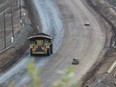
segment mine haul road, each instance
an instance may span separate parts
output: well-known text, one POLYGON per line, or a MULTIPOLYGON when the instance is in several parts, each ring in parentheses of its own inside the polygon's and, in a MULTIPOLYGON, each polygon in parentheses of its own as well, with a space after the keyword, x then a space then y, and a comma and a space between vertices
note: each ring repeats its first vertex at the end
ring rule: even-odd
MULTIPOLYGON (((91 8, 87 5, 86 0, 34 0, 34 3, 37 9, 41 20, 42 27, 43 29, 41 30, 45 33, 49 34, 48 32, 52 33, 54 36, 54 50, 53 48, 54 53, 51 56, 43 58, 38 57, 38 58, 35 59, 48 59, 48 60, 43 67, 43 70, 41 74, 40 75, 42 82, 42 87, 51 87, 51 86, 54 82, 60 78, 59 73, 58 75, 57 70, 63 70, 68 67, 71 66, 72 66, 72 61, 75 57, 79 58, 79 63, 74 71, 76 74, 75 78, 74 78, 78 83, 79 84, 84 76, 90 69, 95 63, 98 59, 102 58, 102 56, 101 54, 104 48, 106 41, 106 32, 105 30, 106 28, 103 23, 99 20, 97 18, 94 12, 95 11, 90 11, 86 8, 91 8), (87 22, 91 23, 90 24, 90 26, 87 26, 83 25, 87 22), (50 29, 55 29, 53 30, 48 30, 50 29), (84 2, 85 4, 82 3, 84 2)), ((20 61, 19 66, 17 63, 16 65, 17 67, 14 66, 15 70, 13 71, 13 68, 9 73, 9 74, 4 75, 0 80, 1 81, 3 81, 7 77, 12 77, 9 75, 13 75, 13 72, 21 70, 23 68, 22 67, 26 66, 26 63, 28 63, 30 59, 30 57, 29 55, 25 57, 24 60, 20 61), (25 62, 26 59, 27 62, 25 62)), ((39 64, 42 62, 40 61, 37 63, 39 64)))
POLYGON ((79 62, 80 62, 77 66, 75 70, 76 75, 74 79, 78 81, 76 82, 80 82, 83 77, 90 69, 100 57, 101 53, 102 52, 106 41, 106 37, 105 28, 102 24, 91 11, 89 11, 85 5, 82 3, 85 1, 79 0, 50 0, 56 4, 59 10, 61 15, 62 15, 61 19, 63 22, 63 27, 64 35, 62 41, 62 43, 58 51, 49 57, 49 61, 47 63, 44 68, 44 70, 41 74, 42 82, 42 87, 51 87, 51 86, 59 77, 59 73, 58 75, 57 70, 64 70, 66 67, 71 66, 72 61, 75 57, 79 58, 79 62), (89 20, 90 26, 85 26, 84 23, 89 20))

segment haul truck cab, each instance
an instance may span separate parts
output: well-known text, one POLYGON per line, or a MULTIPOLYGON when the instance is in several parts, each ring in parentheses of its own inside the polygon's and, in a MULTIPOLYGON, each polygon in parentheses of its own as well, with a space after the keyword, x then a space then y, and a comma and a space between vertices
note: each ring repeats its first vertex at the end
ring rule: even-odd
POLYGON ((53 44, 52 43, 53 37, 52 37, 48 35, 43 33, 40 33, 37 35, 29 37, 30 45, 30 54, 31 56, 38 55, 48 55, 48 56, 53 53, 53 44))

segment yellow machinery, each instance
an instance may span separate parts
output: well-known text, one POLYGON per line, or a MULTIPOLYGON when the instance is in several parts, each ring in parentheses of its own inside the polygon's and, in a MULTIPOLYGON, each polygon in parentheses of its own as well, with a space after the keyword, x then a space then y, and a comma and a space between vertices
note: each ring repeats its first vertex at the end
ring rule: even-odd
POLYGON ((43 33, 39 33, 38 35, 29 37, 30 45, 30 54, 31 56, 36 55, 40 55, 44 54, 48 55, 52 54, 53 46, 52 41, 53 39, 54 38, 48 35, 43 33))

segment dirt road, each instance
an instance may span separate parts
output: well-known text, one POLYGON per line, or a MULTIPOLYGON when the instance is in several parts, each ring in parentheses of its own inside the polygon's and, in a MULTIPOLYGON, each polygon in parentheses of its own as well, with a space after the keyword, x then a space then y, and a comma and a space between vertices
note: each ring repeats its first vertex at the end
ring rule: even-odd
POLYGON ((78 83, 88 71, 100 57, 100 55, 103 49, 105 44, 106 38, 104 27, 99 25, 100 22, 96 19, 96 18, 83 4, 81 0, 51 0, 52 2, 57 3, 57 4, 62 16, 63 16, 61 20, 63 21, 64 36, 62 42, 61 46, 58 51, 58 52, 49 57, 50 59, 47 64, 44 68, 44 70, 41 75, 42 81, 42 87, 50 87, 54 81, 58 78, 59 74, 56 73, 57 70, 62 70, 69 66, 71 66, 72 59, 76 57, 77 57, 80 59, 80 63, 77 67, 75 71, 76 72, 75 81, 76 79, 78 83), (84 26, 84 24, 87 20, 88 21, 90 22, 90 26, 84 26))
MULTIPOLYGON (((47 59, 47 62, 43 62, 42 63, 44 63, 44 69, 42 73, 40 74, 42 81, 42 87, 51 87, 51 86, 59 77, 59 73, 58 75, 57 70, 63 70, 69 66, 71 66, 72 61, 75 57, 79 58, 80 63, 75 70, 76 75, 74 79, 79 83, 83 77, 90 69, 95 63, 96 61, 100 59, 102 55, 101 54, 104 48, 106 40, 106 34, 104 24, 102 24, 92 12, 88 10, 86 6, 83 4, 81 0, 42 0, 44 1, 38 0, 34 0, 35 2, 36 7, 38 10, 39 15, 41 20, 42 28, 42 32, 49 34, 54 36, 54 51, 53 55, 44 58, 39 58, 42 60, 43 59, 43 60, 47 59), (86 21, 89 21, 90 25, 91 26, 86 26, 84 25, 86 21)), ((22 67, 24 67, 22 63, 20 64, 22 65, 15 70, 13 71, 21 70, 22 67)), ((29 55, 25 57, 29 60, 30 56, 29 55)), ((37 64, 41 64, 41 62, 40 60, 37 64)), ((86 3, 85 0, 82 1, 86 3)), ((23 61, 24 60, 20 61, 23 62, 23 61)), ((29 61, 25 62, 28 63, 28 62, 29 61)), ((18 66, 18 65, 19 64, 15 65, 18 66)), ((17 84, 18 85, 19 81, 17 84)), ((21 86, 16 86, 19 87, 21 86)))

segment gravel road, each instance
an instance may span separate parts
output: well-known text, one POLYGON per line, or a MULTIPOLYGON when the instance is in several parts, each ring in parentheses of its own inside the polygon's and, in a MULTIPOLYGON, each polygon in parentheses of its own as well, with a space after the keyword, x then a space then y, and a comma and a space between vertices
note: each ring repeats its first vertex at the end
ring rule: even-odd
MULTIPOLYGON (((48 0, 54 3, 58 8, 62 17, 61 16, 63 23, 63 28, 60 32, 64 31, 64 35, 62 40, 62 44, 58 52, 50 56, 49 59, 50 59, 44 68, 44 70, 41 75, 42 81, 42 87, 49 87, 59 78, 59 74, 57 74, 56 70, 62 70, 69 66, 71 66, 72 59, 76 57, 80 59, 80 63, 77 67, 75 71, 76 74, 75 79, 76 79, 78 83, 83 77, 90 69, 99 58, 102 51, 104 47, 106 39, 106 37, 103 26, 101 27, 98 22, 99 22, 96 18, 83 4, 81 0, 61 0, 55 1, 57 0, 48 0), (85 22, 86 22, 89 21, 90 25, 91 26, 84 26, 85 22)), ((55 8, 54 6, 53 10, 55 8)), ((50 17, 51 15, 48 17, 50 17)))
MULTIPOLYGON (((59 78, 59 74, 55 71, 59 70, 63 70, 69 66, 71 66, 72 61, 75 57, 79 58, 80 62, 80 64, 76 67, 75 71, 76 75, 74 79, 79 83, 83 77, 90 69, 94 64, 100 57, 101 53, 102 52, 105 45, 106 39, 105 27, 99 24, 100 23, 101 23, 92 12, 88 10, 86 6, 83 4, 81 0, 34 0, 35 5, 38 10, 40 18, 41 18, 42 30, 42 32, 52 35, 55 37, 54 40, 54 51, 53 55, 43 58, 39 58, 42 60, 44 70, 43 71, 40 75, 40 76, 42 80, 42 87, 51 87, 52 84, 59 78), (91 23, 90 24, 90 26, 87 26, 83 25, 87 22, 91 23), (46 61, 47 59, 47 63, 46 61)), ((39 67, 39 65, 41 62, 42 61, 39 61, 36 63, 39 67)), ((28 63, 29 60, 27 59, 28 60, 24 63, 28 63)), ((29 57, 31 56, 27 56, 25 57, 29 57)), ((22 59, 21 63, 23 61, 22 59)), ((19 64, 15 65, 18 66, 18 65, 19 64)), ((21 69, 23 66, 21 67, 20 65, 21 69)), ((19 66, 18 69, 20 69, 19 66)))

